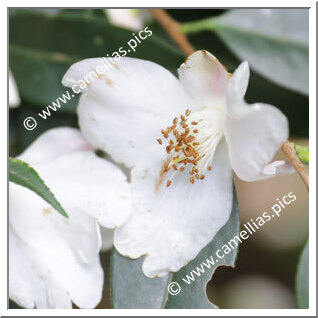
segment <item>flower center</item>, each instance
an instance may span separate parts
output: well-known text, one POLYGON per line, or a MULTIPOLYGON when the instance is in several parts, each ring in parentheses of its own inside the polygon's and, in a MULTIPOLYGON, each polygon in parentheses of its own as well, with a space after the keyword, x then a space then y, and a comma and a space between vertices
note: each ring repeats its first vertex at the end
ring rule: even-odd
MULTIPOLYGON (((185 172, 189 174, 189 179, 190 183, 194 184, 196 180, 201 180, 205 179, 205 172, 212 172, 212 161, 215 150, 219 142, 223 135, 222 122, 221 117, 218 112, 211 112, 211 110, 205 109, 198 111, 192 113, 188 108, 183 116, 174 118, 171 126, 161 130, 162 135, 167 142, 166 148, 166 152, 170 155, 168 160, 164 165, 163 172, 167 174, 170 170, 169 179, 166 184, 169 187, 175 174, 179 172, 185 172)), ((162 146, 163 140, 159 138, 157 141, 162 146)))

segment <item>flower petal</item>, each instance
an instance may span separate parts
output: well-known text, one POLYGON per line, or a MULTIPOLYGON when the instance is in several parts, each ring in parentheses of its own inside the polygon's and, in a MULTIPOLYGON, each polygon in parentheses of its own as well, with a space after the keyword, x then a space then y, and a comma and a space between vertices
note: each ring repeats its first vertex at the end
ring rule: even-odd
MULTIPOLYGON (((71 221, 63 217, 32 191, 18 185, 10 183, 9 194, 10 218, 10 225, 14 230, 21 240, 39 251, 47 251, 53 255, 59 253, 66 256, 71 255, 87 263, 99 251, 100 243, 100 235, 99 230, 94 219, 77 211, 73 213, 71 221)), ((69 215, 73 212, 68 210, 66 206, 67 211, 69 215)), ((65 207, 65 202, 61 202, 65 207)))
POLYGON ((71 128, 67 127, 60 127, 51 129, 45 132, 36 139, 18 158, 32 165, 34 164, 45 163, 65 154, 70 153, 77 151, 93 150, 93 148, 84 138, 78 129, 71 128))
POLYGON ((96 222, 106 227, 112 228, 120 225, 128 218, 130 211, 130 188, 123 173, 114 165, 90 152, 79 152, 60 157, 45 164, 35 165, 34 167, 58 199, 69 215, 69 220, 60 215, 42 199, 31 191, 15 184, 10 184, 10 224, 20 238, 25 242, 38 250, 44 251, 49 249, 48 253, 54 255, 58 254, 66 256, 70 254, 84 262, 89 262, 98 253, 101 243, 99 229, 96 222))
POLYGON ((212 54, 204 50, 200 51, 197 51, 188 57, 186 61, 182 64, 178 70, 180 81, 192 98, 199 101, 204 104, 201 106, 220 107, 225 107, 225 102, 226 90, 228 82, 228 74, 225 68, 212 54))
POLYGON ((281 146, 283 142, 287 140, 288 136, 288 121, 285 115, 278 109, 271 105, 256 103, 252 105, 247 105, 243 99, 247 86, 249 75, 248 63, 244 62, 238 68, 230 81, 227 96, 227 104, 228 108, 224 124, 224 131, 228 146, 232 167, 239 178, 245 181, 254 181, 264 178, 263 171, 266 165, 270 163, 274 156, 281 146))
POLYGON ((201 249, 211 241, 217 232, 226 222, 230 215, 232 203, 232 174, 225 142, 223 139, 217 149, 213 161, 213 170, 207 173, 205 179, 199 181, 193 185, 189 181, 189 176, 185 173, 177 173, 169 189, 165 185, 165 181, 160 176, 162 165, 159 160, 153 164, 146 161, 146 157, 142 166, 139 161, 137 166, 132 172, 133 203, 132 216, 121 228, 115 230, 114 241, 115 248, 123 255, 134 259, 146 254, 142 269, 147 277, 165 276, 170 271, 175 272, 197 256, 201 249), (161 185, 157 182, 161 179, 161 185))
POLYGON ((125 222, 129 215, 131 207, 131 199, 130 186, 123 172, 113 164, 106 160, 98 157, 93 152, 79 152, 66 155, 44 165, 41 165, 38 170, 52 190, 61 201, 66 203, 64 204, 66 211, 79 211, 93 217, 101 225, 108 228, 112 228, 120 226, 125 222))
POLYGON ((262 175, 260 175, 260 179, 266 179, 271 177, 284 175, 291 174, 295 172, 295 170, 291 162, 282 160, 277 160, 279 161, 275 161, 265 166, 262 172, 262 175))
POLYGON ((244 101, 244 97, 246 93, 249 81, 249 66, 247 61, 243 61, 245 62, 242 62, 234 73, 232 77, 229 82, 230 82, 228 86, 226 95, 227 99, 228 107, 236 107, 236 104, 245 103, 244 101))
POLYGON ((79 82, 89 74, 95 78, 84 91, 78 106, 79 123, 83 134, 91 144, 107 152, 118 162, 123 163, 128 167, 132 167, 142 152, 141 150, 154 143, 160 134, 160 130, 168 126, 174 117, 184 113, 185 109, 191 107, 194 103, 187 94, 179 82, 169 71, 154 63, 147 61, 131 58, 122 58, 111 67, 104 70, 103 74, 97 74, 98 67, 102 67, 102 58, 84 60, 71 66, 64 77, 62 83, 67 86, 71 86, 79 82))
POLYGON ((11 108, 15 108, 19 106, 21 102, 17 86, 14 78, 13 75, 9 69, 9 107, 11 108))
POLYGON ((22 307, 27 308, 72 308, 71 299, 79 308, 94 308, 101 300, 103 281, 103 272, 99 260, 98 254, 96 254, 94 259, 88 264, 82 264, 73 259, 65 258, 61 254, 53 255, 37 251, 26 244, 9 228, 10 238, 9 261, 9 297, 22 307))

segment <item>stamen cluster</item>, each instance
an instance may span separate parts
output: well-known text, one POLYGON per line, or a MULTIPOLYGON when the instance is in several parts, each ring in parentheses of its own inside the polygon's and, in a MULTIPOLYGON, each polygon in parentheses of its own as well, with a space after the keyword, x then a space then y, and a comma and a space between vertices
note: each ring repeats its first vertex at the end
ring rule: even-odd
MULTIPOLYGON (((164 163, 164 172, 166 173, 172 168, 174 171, 173 175, 178 171, 183 172, 187 167, 190 175, 189 182, 194 185, 195 180, 202 180, 206 177, 203 173, 200 174, 197 166, 199 162, 205 155, 205 154, 200 155, 198 149, 199 143, 196 137, 199 133, 199 129, 197 128, 198 122, 189 120, 191 112, 188 108, 183 116, 182 114, 179 118, 174 118, 172 125, 166 128, 166 130, 162 129, 161 132, 164 138, 167 139, 168 144, 166 147, 166 152, 171 155, 172 158, 169 163, 164 163)), ((168 188, 171 185, 172 181, 168 180, 166 184, 168 188)), ((164 144, 160 138, 157 140, 160 145, 164 144)), ((207 170, 211 171, 213 167, 209 166, 207 170)))

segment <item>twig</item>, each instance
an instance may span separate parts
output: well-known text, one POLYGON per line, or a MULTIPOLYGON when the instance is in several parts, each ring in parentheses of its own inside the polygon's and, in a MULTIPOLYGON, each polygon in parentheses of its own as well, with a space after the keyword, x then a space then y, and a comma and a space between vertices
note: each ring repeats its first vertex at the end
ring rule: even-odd
POLYGON ((305 167, 298 157, 295 150, 294 143, 289 141, 285 141, 287 142, 284 142, 281 148, 291 162, 298 173, 302 179, 307 189, 308 191, 309 189, 309 177, 308 172, 305 167))
MULTIPOLYGON (((151 13, 155 18, 162 26, 180 48, 186 55, 192 54, 195 50, 181 30, 180 24, 171 17, 165 10, 161 9, 150 9, 151 13)), ((308 173, 305 167, 296 154, 293 142, 285 141, 281 148, 284 153, 285 153, 302 179, 307 189, 309 190, 309 178, 308 173)))
POLYGON ((150 11, 154 17, 162 26, 175 42, 180 48, 186 56, 190 55, 195 52, 195 51, 194 47, 190 44, 187 38, 182 32, 179 23, 176 21, 167 13, 162 9, 150 9, 150 11))

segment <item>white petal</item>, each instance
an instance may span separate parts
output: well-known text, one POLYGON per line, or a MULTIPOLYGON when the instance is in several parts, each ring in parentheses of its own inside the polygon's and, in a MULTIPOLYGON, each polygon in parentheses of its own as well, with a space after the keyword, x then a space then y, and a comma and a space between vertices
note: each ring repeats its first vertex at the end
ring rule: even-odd
POLYGON ((235 108, 236 103, 239 103, 244 102, 244 97, 246 93, 249 81, 250 72, 249 71, 249 66, 247 61, 243 61, 245 62, 242 62, 234 73, 233 78, 230 80, 230 84, 228 85, 227 94, 227 101, 230 107, 234 106, 235 108))
POLYGON ((220 107, 225 107, 226 90, 228 82, 228 73, 224 66, 209 52, 203 50, 201 51, 197 51, 188 57, 186 61, 181 66, 178 71, 180 80, 182 84, 189 93, 194 99, 200 101, 203 105, 201 106, 220 107))
POLYGON ((106 160, 98 157, 93 152, 78 152, 72 154, 66 155, 39 167, 38 171, 58 198, 65 203, 65 209, 72 211, 79 211, 95 218, 98 223, 103 226, 108 228, 112 228, 120 226, 125 222, 129 215, 131 207, 131 198, 130 187, 124 174, 118 167, 106 160))
POLYGON ((9 69, 9 107, 11 108, 15 108, 19 106, 21 101, 20 98, 17 86, 15 81, 13 75, 9 69))
POLYGON ((81 308, 93 308, 98 304, 101 299, 103 282, 103 272, 100 265, 98 254, 96 254, 94 259, 88 264, 82 264, 73 259, 65 258, 59 254, 53 255, 38 251, 25 244, 14 232, 10 227, 9 248, 9 297, 22 307, 27 308, 72 308, 71 300, 81 308))
POLYGON ((143 166, 139 161, 137 166, 132 173, 133 202, 132 217, 120 228, 115 230, 114 243, 115 247, 122 255, 134 258, 145 255, 143 270, 148 277, 164 276, 170 271, 177 271, 191 260, 195 258, 202 248, 210 242, 218 231, 226 222, 230 215, 232 204, 232 174, 225 142, 223 139, 218 147, 213 160, 213 171, 206 173, 205 179, 197 182, 193 185, 189 181, 189 175, 185 173, 178 174, 169 188, 165 187, 166 180, 162 180, 159 186, 161 166, 159 161, 152 164, 145 159, 143 166))
POLYGON ((279 176, 284 175, 291 174, 295 172, 295 170, 291 162, 282 160, 277 160, 279 161, 275 161, 265 166, 260 177, 262 179, 266 179, 275 176, 279 176))
POLYGON ((247 105, 243 99, 247 84, 249 75, 248 64, 243 62, 235 72, 230 82, 227 97, 227 105, 228 105, 226 118, 224 124, 224 131, 228 146, 232 167, 239 178, 245 181, 254 181, 264 178, 263 170, 267 164, 269 164, 283 143, 288 137, 288 122, 286 116, 278 109, 271 105, 258 103, 251 105, 247 105))
POLYGON ((78 129, 66 127, 60 127, 51 129, 45 132, 36 139, 18 158, 32 165, 35 164, 44 163, 52 160, 62 155, 73 152, 78 151, 93 150, 92 146, 86 141, 78 129))
MULTIPOLYGON (((98 253, 100 245, 100 234, 94 219, 77 211, 69 211, 65 205, 66 202, 60 201, 65 208, 68 214, 72 214, 72 220, 68 220, 62 216, 47 203, 32 191, 12 183, 10 183, 9 192, 10 220, 10 225, 19 237, 22 240, 30 246, 40 251, 46 251, 52 255, 59 254, 66 258, 76 258, 84 262, 88 262, 98 253)), ((76 200, 75 196, 72 200, 76 200)))
POLYGON ((46 164, 39 165, 34 167, 55 195, 70 216, 69 220, 61 216, 55 211, 42 199, 31 191, 15 184, 10 184, 10 224, 20 238, 31 246, 42 251, 49 249, 48 253, 59 253, 65 257, 72 255, 84 262, 89 262, 98 253, 101 243, 99 230, 96 221, 106 227, 120 226, 128 217, 130 212, 130 188, 123 173, 117 167, 103 159, 99 158, 94 154, 89 152, 79 152, 60 157, 46 164))
MULTIPOLYGON (((168 71, 156 64, 148 61, 130 58, 122 58, 111 68, 104 69, 104 73, 98 76, 83 93, 78 106, 79 123, 83 134, 88 141, 95 146, 108 152, 118 162, 122 163, 131 168, 142 153, 141 149, 145 149, 149 145, 156 143, 156 139, 160 135, 160 131, 169 125, 174 117, 180 115, 194 104, 176 78, 168 71)), ((98 67, 103 65, 100 58, 84 60, 73 65, 67 72, 62 81, 64 85, 71 86, 78 82, 88 74, 97 74, 98 67)))

